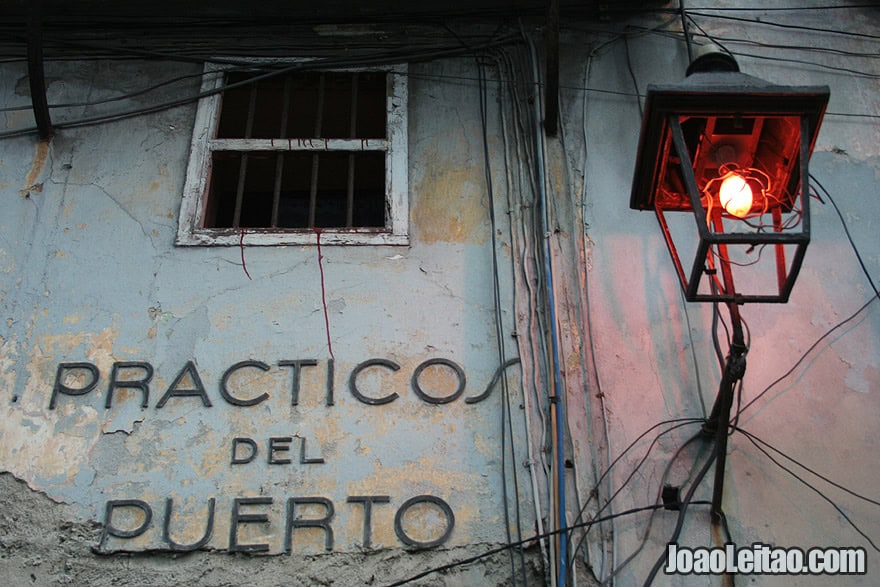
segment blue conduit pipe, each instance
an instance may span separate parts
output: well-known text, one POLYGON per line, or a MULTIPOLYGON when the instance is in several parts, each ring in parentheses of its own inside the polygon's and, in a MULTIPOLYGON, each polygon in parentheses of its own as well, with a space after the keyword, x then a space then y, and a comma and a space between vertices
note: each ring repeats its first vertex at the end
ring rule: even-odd
MULTIPOLYGON (((542 104, 536 51, 531 38, 524 34, 529 46, 534 84, 534 97, 537 176, 537 187, 542 210, 542 229, 544 236, 544 261, 547 283, 553 371, 553 391, 556 407, 556 435, 557 455, 556 470, 558 497, 558 513, 561 529, 567 527, 565 490, 564 427, 565 413, 564 390, 562 386, 553 276, 549 238, 549 210, 547 204, 542 118, 542 104)), ((557 579, 557 587, 565 587, 567 580, 567 535, 563 531, 560 535, 559 561, 557 579)))

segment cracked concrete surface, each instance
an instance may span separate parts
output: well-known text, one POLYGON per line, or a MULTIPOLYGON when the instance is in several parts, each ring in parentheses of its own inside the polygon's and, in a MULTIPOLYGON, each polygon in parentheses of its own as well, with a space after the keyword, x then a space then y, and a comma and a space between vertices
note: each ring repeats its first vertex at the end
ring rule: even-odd
MULTIPOLYGON (((95 555, 90 551, 98 542, 101 530, 96 522, 78 520, 73 507, 54 502, 9 474, 0 474, 0 576, 6 585, 44 587, 88 585, 92 587, 194 585, 269 587, 280 585, 333 585, 339 587, 379 586, 416 575, 424 570, 482 554, 494 549, 497 545, 481 544, 441 551, 411 552, 395 549, 343 554, 262 556, 218 553, 207 550, 183 554, 146 552, 138 554, 95 555)), ((412 585, 441 585, 459 587, 474 585, 502 587, 506 582, 496 578, 507 576, 510 562, 506 554, 497 554, 481 560, 479 564, 460 567, 451 571, 430 575, 412 585)), ((537 550, 533 546, 527 549, 525 572, 530 584, 540 584, 542 575, 537 550)))
MULTIPOLYGON (((495 334, 490 275, 475 266, 491 254, 480 228, 485 208, 477 201, 449 222, 460 228, 453 243, 443 239, 405 248, 345 247, 325 249, 326 294, 336 357, 335 406, 324 406, 327 352, 316 247, 251 247, 244 251, 252 281, 243 273, 239 247, 176 247, 174 243, 191 135, 194 105, 159 114, 90 127, 62 129, 49 144, 10 141, 0 157, 17 202, 0 220, 5 286, 0 304, 8 326, 0 347, 5 410, 0 421, 0 470, 13 473, 2 477, 8 544, 0 575, 21 584, 249 584, 383 584, 423 569, 490 550, 498 538, 499 475, 485 475, 490 441, 480 437, 495 412, 462 402, 437 408, 419 400, 408 386, 414 367, 429 357, 444 356, 461 364, 475 386, 485 385, 495 371, 497 356, 487 341, 495 334), (215 552, 228 544, 231 499, 266 493, 282 504, 290 495, 325 496, 342 510, 333 525, 337 544, 331 557, 307 546, 289 555, 250 557, 215 552), (144 499, 160 514, 166 497, 196 505, 217 496, 217 529, 207 551, 184 555, 156 554, 163 543, 159 519, 140 542, 117 540, 119 548, 147 551, 142 555, 92 555, 107 500, 144 499), (428 494, 445 498, 456 512, 455 533, 444 547, 420 553, 405 553, 394 531, 394 511, 409 497, 428 494), (384 381, 400 392, 400 399, 385 409, 364 408, 345 387, 354 366, 369 358, 388 358, 402 367, 384 381), (60 362, 92 362, 102 375, 92 393, 64 397, 53 410, 48 406, 60 362), (155 368, 148 407, 142 408, 138 389, 116 389, 111 409, 105 407, 111 365, 124 361, 147 361, 155 368), (228 366, 248 358, 272 365, 270 373, 245 373, 233 383, 243 398, 271 394, 265 405, 234 409, 218 396, 218 381, 228 366), (176 397, 160 410, 155 404, 187 361, 193 361, 214 404, 210 409, 196 398, 176 397), (264 447, 269 437, 308 439, 308 461, 320 456, 324 462, 267 467, 264 447), (374 551, 363 552, 360 510, 346 505, 347 495, 391 495, 391 505, 375 515, 374 551), (276 366, 280 360, 317 359, 323 366, 303 374, 303 402, 291 407, 289 372, 276 366), (261 460, 240 471, 229 464, 231 438, 252 437, 263 449, 261 460)), ((52 63, 52 75, 67 82, 51 85, 56 99, 83 104, 65 115, 90 116, 125 108, 126 102, 98 103, 119 93, 99 84, 105 65, 52 63)), ((481 564, 443 575, 447 585, 490 584, 509 573, 506 553, 481 564)), ((194 67, 130 63, 114 67, 120 83, 132 85, 192 71, 194 67)), ((467 180, 469 197, 479 197, 480 171, 462 166, 443 181, 467 180)), ((185 543, 202 510, 175 517, 176 538, 185 543)), ((528 574, 539 577, 536 552, 528 552, 528 574)), ((456 132, 450 139, 470 144, 479 135, 456 132)), ((274 553, 280 544, 277 520, 270 531, 274 553)), ((444 209, 437 201, 428 209, 431 223, 444 209)), ((80 373, 68 385, 85 385, 80 373)))

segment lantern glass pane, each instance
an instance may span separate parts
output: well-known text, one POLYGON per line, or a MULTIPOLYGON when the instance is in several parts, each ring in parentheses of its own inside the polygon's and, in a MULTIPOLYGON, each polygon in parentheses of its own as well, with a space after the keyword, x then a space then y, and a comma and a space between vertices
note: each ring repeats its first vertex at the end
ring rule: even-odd
MULTIPOLYGON (((688 155, 692 163, 696 185, 704 207, 708 211, 721 204, 719 193, 723 181, 732 175, 740 176, 753 194, 752 205, 738 216, 758 216, 775 208, 788 211, 795 207, 799 188, 800 120, 798 116, 737 115, 680 115, 679 119, 688 155)), ((661 157, 662 166, 659 187, 655 195, 658 205, 665 210, 688 210, 692 208, 680 168, 680 159, 672 146, 671 132, 667 132, 661 157)), ((725 211, 723 215, 736 219, 737 215, 725 211)))
POLYGON ((682 151, 676 150, 673 135, 675 125, 671 125, 663 142, 655 203, 679 275, 689 299, 716 299, 760 301, 778 301, 787 296, 803 251, 806 226, 800 179, 800 119, 796 116, 683 116, 679 117, 682 151), (664 214, 680 210, 691 214, 664 214))

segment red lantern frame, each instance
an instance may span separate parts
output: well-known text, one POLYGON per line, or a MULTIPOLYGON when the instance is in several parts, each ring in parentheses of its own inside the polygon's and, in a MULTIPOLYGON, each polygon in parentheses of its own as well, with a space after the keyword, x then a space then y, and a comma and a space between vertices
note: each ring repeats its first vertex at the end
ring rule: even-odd
POLYGON ((828 86, 776 86, 736 71, 692 72, 681 85, 649 85, 629 206, 634 209, 655 211, 687 301, 749 303, 753 302, 786 303, 799 272, 810 237, 809 194, 809 160, 830 94, 828 86), (744 220, 724 211, 713 192, 715 183, 731 170, 743 171, 759 197, 744 220), (676 211, 693 213, 698 241, 691 266, 684 266, 666 213, 676 211), (760 254, 768 247, 773 251, 773 261, 765 259, 761 269, 770 273, 773 284, 757 292, 737 291, 734 273, 761 262, 760 254), (734 253, 741 255, 758 251, 757 261, 736 262, 734 253))

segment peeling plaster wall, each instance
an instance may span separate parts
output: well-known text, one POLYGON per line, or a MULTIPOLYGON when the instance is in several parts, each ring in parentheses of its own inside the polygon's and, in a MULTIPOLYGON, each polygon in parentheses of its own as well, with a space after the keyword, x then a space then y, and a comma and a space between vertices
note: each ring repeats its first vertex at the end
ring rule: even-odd
MULTIPOLYGON (((481 403, 465 404, 464 398, 482 394, 498 368, 491 266, 491 246, 476 89, 432 83, 414 75, 410 84, 410 247, 323 247, 322 255, 330 333, 325 327, 316 247, 180 248, 173 246, 195 108, 188 106, 107 124, 60 131, 47 145, 27 136, 0 144, 0 175, 6 210, 0 220, 0 303, 6 323, 2 338, 3 415, 0 419, 1 468, 66 508, 63 512, 81 522, 104 520, 107 500, 143 499, 154 510, 152 527, 136 538, 91 537, 106 550, 161 549, 165 499, 174 498, 173 540, 193 544, 205 533, 209 498, 216 498, 213 536, 207 548, 223 550, 229 546, 232 500, 239 497, 272 497, 272 504, 241 508, 242 514, 267 514, 268 523, 239 523, 236 540, 242 544, 267 544, 269 553, 282 553, 288 497, 321 497, 333 503, 333 553, 354 565, 366 564, 353 553, 399 551, 403 545, 395 532, 395 514, 406 499, 427 494, 444 500, 454 513, 454 527, 443 551, 504 541, 501 496, 498 391, 481 403), (465 393, 455 402, 435 406, 418 399, 409 380, 422 361, 445 358, 460 365, 467 379, 465 393), (59 362, 90 362, 101 372, 96 390, 84 396, 59 395, 54 410, 49 408, 59 362), (139 389, 117 389, 111 409, 105 407, 112 364, 124 361, 149 362, 155 370, 144 409, 139 389), (397 362, 400 371, 370 368, 357 378, 361 392, 374 398, 396 392, 400 399, 380 407, 361 403, 348 390, 348 376, 360 362, 376 358, 397 362), (213 406, 207 408, 200 397, 172 397, 163 408, 156 404, 190 360, 213 406), (241 369, 228 382, 234 394, 245 399, 270 394, 261 404, 244 408, 225 403, 218 390, 221 377, 231 365, 244 360, 264 361, 271 370, 241 369), (234 437, 253 438, 260 451, 251 464, 230 464, 234 437), (371 548, 364 549, 365 506, 347 502, 348 496, 386 496, 372 505, 371 548), (312 360, 317 365, 302 367, 298 405, 292 405, 292 370, 279 361, 312 360), (268 465, 270 437, 290 438, 274 456, 291 464, 268 465), (333 406, 327 400, 330 336, 334 357, 333 406), (301 464, 301 445, 304 457, 324 463, 301 464)), ((172 77, 198 72, 197 66, 128 62, 48 62, 49 102, 95 102, 172 77)), ((347 574, 329 568, 315 575, 354 585, 403 577, 416 569, 384 555, 347 574)), ((413 540, 434 541, 450 523, 434 506, 416 506, 401 522, 413 540)), ((27 103, 25 70, 5 64, 0 72, 0 95, 7 106, 27 103)), ((323 555, 312 567, 326 565, 325 530, 297 529, 293 537, 294 556, 323 555)), ((442 397, 455 391, 458 380, 449 368, 431 367, 419 379, 426 391, 442 397)), ((473 62, 448 62, 412 67, 414 74, 473 75, 473 62)), ((114 512, 115 525, 128 531, 142 524, 142 511, 122 508, 114 512)), ((145 98, 144 102, 198 92, 198 77, 180 87, 145 98)), ((88 372, 69 370, 61 383, 75 389, 88 384, 88 372)), ((322 505, 300 506, 297 515, 313 520, 327 514, 322 505)), ((502 323, 511 331, 510 290, 502 291, 502 323)), ((462 573, 461 584, 486 581, 496 570, 462 573)), ((7 129, 31 124, 25 114, 6 115, 7 129)), ((84 117, 107 111, 95 105, 67 115, 84 117)), ((219 558, 211 564, 237 569, 241 560, 219 558)), ((136 108, 142 100, 133 97, 112 108, 136 108)), ((531 529, 533 515, 523 510, 523 525, 531 529)), ((240 568, 268 568, 271 563, 248 563, 240 568)), ((195 385, 189 373, 177 389, 195 385)), ((502 261, 502 284, 510 280, 502 261)), ((516 431, 524 429, 515 412, 516 431)))
MULTIPOLYGON (((584 166, 587 272, 596 372, 607 409, 611 457, 617 457, 648 428, 667 420, 702 416, 712 407, 721 373, 712 345, 712 316, 710 304, 685 303, 655 215, 628 209, 640 116, 633 79, 643 95, 648 83, 667 84, 683 79, 687 58, 682 41, 657 35, 632 35, 626 44, 619 38, 587 58, 575 37, 567 42, 568 74, 582 86, 620 93, 565 91, 563 111, 572 119, 571 133, 586 137, 586 160, 582 140, 569 142, 571 159, 584 166)), ((812 241, 789 303, 741 306, 752 336, 742 394, 742 406, 761 395, 739 418, 738 425, 833 481, 876 501, 880 482, 876 465, 880 436, 876 433, 880 400, 880 302, 874 300, 859 315, 823 340, 799 363, 812 344, 874 297, 831 203, 812 205, 812 241)), ((704 17, 695 20, 735 52, 809 61, 818 65, 737 56, 742 72, 782 84, 831 86, 831 98, 811 162, 810 173, 833 194, 874 283, 880 283, 880 199, 877 188, 880 171, 879 81, 830 68, 845 68, 877 73, 874 60, 810 51, 811 47, 875 54, 880 15, 874 7, 859 10, 721 14, 798 26, 840 30, 875 36, 873 40, 704 17), (803 47, 789 52, 739 44, 734 39, 803 47), (868 117, 842 116, 838 113, 859 113, 868 117)), ((875 585, 879 571, 880 516, 875 506, 836 488, 767 448, 771 455, 835 502, 873 544, 828 501, 773 462, 742 434, 731 435, 723 506, 734 543, 745 547, 757 542, 782 547, 865 547, 868 576, 830 577, 736 576, 736 582, 764 585, 875 585)), ((615 512, 643 506, 658 500, 663 471, 680 446, 699 429, 699 422, 669 432, 648 452, 652 440, 670 424, 645 435, 612 471, 612 490, 626 486, 615 502, 615 512), (646 453, 648 461, 628 479, 646 453)), ((646 540, 648 513, 615 523, 617 561, 639 552, 618 577, 622 585, 642 584, 675 529, 677 511, 657 514, 646 540)), ((676 461, 666 482, 684 488, 705 460, 708 444, 691 444, 676 461)), ((689 546, 713 546, 707 506, 691 508, 679 542, 689 546)), ((708 585, 721 583, 710 577, 668 577, 660 573, 657 584, 708 585)), ((693 499, 712 499, 712 471, 693 499)), ((659 19, 634 19, 643 28, 661 24, 659 19)), ((738 6, 743 3, 716 2, 713 6, 738 6)))
MULTIPOLYGON (((502 329, 516 335, 505 356, 523 356, 523 364, 506 372, 513 400, 514 464, 519 478, 521 527, 528 533, 551 515, 549 469, 538 466, 533 486, 526 467, 549 461, 549 423, 538 408, 548 406, 547 341, 538 339, 544 292, 537 292, 541 238, 547 241, 554 267, 566 406, 568 519, 598 511, 592 488, 618 512, 655 503, 665 467, 701 423, 688 423, 660 437, 640 435, 664 420, 703 417, 714 401, 720 374, 712 343, 712 308, 684 302, 655 217, 628 209, 641 113, 634 93, 682 78, 687 58, 680 38, 631 33, 625 44, 617 32, 659 26, 670 16, 635 15, 606 34, 564 25, 561 40, 561 133, 546 142, 550 230, 530 242, 525 220, 534 179, 527 148, 503 133, 496 84, 490 82, 488 132, 497 203, 508 186, 522 186, 519 205, 497 210, 499 227, 493 236, 489 222, 475 65, 470 58, 409 65, 410 247, 326 247, 322 249, 334 366, 334 405, 326 406, 328 358, 317 250, 313 247, 252 247, 243 251, 231 248, 175 248, 173 244, 195 108, 190 106, 106 124, 63 130, 47 145, 28 137, 0 141, 0 302, 7 328, 0 333, 0 462, 6 539, 0 565, 8 578, 40 584, 153 581, 211 584, 381 584, 482 552, 505 541, 499 390, 479 404, 462 401, 483 392, 498 367, 492 275, 492 238, 499 247, 502 329), (228 548, 234 497, 273 498, 242 512, 267 514, 269 523, 239 524, 239 541, 282 552, 287 497, 325 496, 335 507, 333 552, 326 554, 323 530, 296 529, 292 554, 271 558, 217 553, 228 548), (406 499, 423 493, 441 497, 455 513, 455 529, 440 549, 407 553, 394 530, 394 513, 406 499), (413 393, 409 378, 423 360, 452 359, 466 371, 467 390, 455 403, 429 406, 413 393), (143 499, 153 507, 153 526, 142 536, 129 540, 100 535, 105 503, 112 499, 143 499), (58 363, 88 360, 101 371, 95 391, 49 405, 58 363), (215 524, 207 550, 179 556, 148 552, 162 547, 162 514, 168 497, 174 498, 173 539, 187 544, 204 533, 208 497, 217 497, 215 524), (155 368, 146 409, 137 390, 117 390, 110 409, 104 408, 111 365, 118 361, 148 361, 155 368), (163 409, 155 405, 190 360, 214 407, 204 407, 199 398, 171 398, 163 409), (375 358, 394 360, 401 370, 368 369, 358 380, 367 396, 401 395, 387 406, 366 406, 349 393, 348 376, 360 362, 375 358), (233 407, 222 399, 218 385, 226 369, 242 360, 264 361, 270 370, 241 369, 229 382, 241 397, 271 396, 254 407, 233 407), (388 495, 389 504, 373 504, 372 549, 363 548, 364 509, 347 496, 388 495), (230 465, 233 437, 254 438, 261 452, 250 465, 230 465), (266 463, 269 437, 290 437, 290 465, 266 463), (291 405, 291 370, 278 362, 308 359, 318 364, 303 369, 299 404, 291 405), (88 550, 104 540, 107 549, 147 550, 131 557, 91 555, 88 550), (302 443, 307 458, 323 458, 324 464, 299 464, 302 443), (524 463, 527 437, 535 448, 534 461, 524 463), (35 558, 34 546, 53 553, 35 558)), ((743 307, 752 339, 742 397, 740 426, 835 482, 876 501, 880 367, 880 302, 875 301, 804 356, 812 344, 873 297, 832 207, 813 204, 812 242, 789 304, 743 307)), ((875 283, 880 275, 878 81, 821 66, 877 70, 871 59, 799 49, 790 54, 820 65, 738 57, 742 71, 781 84, 830 85, 832 98, 811 163, 811 173, 833 194, 875 283)), ((741 433, 730 438, 724 506, 733 542, 797 548, 855 546, 868 550, 868 576, 834 577, 835 585, 875 585, 880 556, 852 523, 878 544, 880 521, 875 506, 800 470, 800 474, 841 507, 849 519, 763 454, 741 433)), ((594 529, 587 539, 591 568, 577 574, 605 576, 633 555, 617 576, 618 585, 642 584, 675 528, 676 512, 631 515, 594 529)), ((196 66, 130 62, 48 62, 49 102, 92 102, 197 70, 196 66)), ((876 53, 876 40, 703 18, 700 22, 718 37, 876 53)), ((430 585, 508 584, 510 560, 498 557, 425 580, 430 585)), ((26 68, 9 62, 0 66, 0 104, 27 103, 26 68)), ((694 443, 677 457, 666 481, 684 486, 708 453, 708 444, 694 443)), ((712 546, 707 508, 695 506, 685 520, 681 545, 712 546)), ((843 11, 835 28, 880 36, 877 9, 843 11)), ((827 12, 762 14, 763 19, 827 29, 827 12)), ((410 532, 428 541, 442 522, 431 509, 415 511, 410 532)), ((195 77, 189 86, 125 100, 120 106, 133 107, 197 92, 195 77)), ((761 585, 827 585, 829 577, 742 577, 761 585)), ((456 386, 448 371, 427 371, 421 380, 446 395, 456 386)), ((527 550, 529 585, 546 580, 537 547, 527 550)), ((107 112, 107 105, 65 110, 56 123, 107 112)), ((4 111, 7 130, 31 125, 30 111, 4 111)), ((672 585, 716 584, 715 578, 662 577, 672 585)), ((510 93, 500 99, 512 130, 510 93)), ((119 526, 136 527, 140 520, 120 514, 119 526)), ((693 499, 712 497, 708 479, 693 499)), ((531 108, 532 95, 523 88, 521 109, 531 108)), ((312 505, 305 517, 320 518, 322 507, 312 505)))

